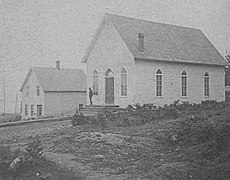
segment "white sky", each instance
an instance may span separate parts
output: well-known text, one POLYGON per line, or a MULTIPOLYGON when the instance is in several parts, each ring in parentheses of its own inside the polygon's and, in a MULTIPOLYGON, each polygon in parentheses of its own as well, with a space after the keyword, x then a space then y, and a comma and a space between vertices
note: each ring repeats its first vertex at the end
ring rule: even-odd
POLYGON ((225 55, 225 51, 230 49, 230 0, 0 0, 0 114, 3 109, 3 70, 6 69, 7 112, 14 112, 16 94, 20 87, 28 71, 31 66, 45 66, 54 67, 55 60, 61 60, 61 67, 68 68, 84 68, 80 61, 95 31, 105 12, 154 21, 185 26, 193 27, 201 29, 222 55, 225 55))

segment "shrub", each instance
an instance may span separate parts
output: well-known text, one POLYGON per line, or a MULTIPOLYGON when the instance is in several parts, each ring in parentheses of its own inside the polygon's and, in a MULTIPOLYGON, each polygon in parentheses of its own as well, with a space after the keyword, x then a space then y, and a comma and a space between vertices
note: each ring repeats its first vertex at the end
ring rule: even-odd
POLYGON ((191 118, 187 118, 177 122, 176 127, 167 131, 164 135, 162 140, 167 146, 174 145, 181 145, 185 146, 192 147, 188 152, 188 156, 195 153, 198 157, 210 160, 218 156, 227 149, 230 145, 230 126, 229 122, 225 122, 225 120, 216 122, 212 122, 211 120, 206 117, 196 116, 191 118))
POLYGON ((20 116, 18 114, 14 120, 15 121, 19 121, 23 118, 20 116))
POLYGON ((39 136, 38 135, 34 137, 33 137, 31 141, 27 143, 27 145, 25 149, 26 150, 24 162, 26 164, 35 165, 39 163, 40 163, 40 162, 42 158, 43 152, 43 148, 41 140, 39 136))
POLYGON ((224 103, 218 103, 215 101, 204 101, 200 104, 185 102, 180 103, 180 101, 178 100, 173 103, 169 105, 164 105, 164 107, 160 107, 156 108, 153 104, 147 104, 141 105, 139 104, 129 105, 122 111, 116 111, 115 113, 110 111, 106 109, 99 113, 98 117, 86 117, 81 114, 73 116, 72 125, 76 126, 84 124, 91 124, 100 126, 105 129, 110 123, 114 124, 118 126, 133 126, 145 124, 145 123, 164 118, 170 118, 174 119, 177 118, 183 114, 202 114, 204 110, 210 111, 210 115, 211 118, 212 114, 211 108, 218 108, 220 109, 227 105, 224 103))
POLYGON ((174 107, 169 107, 167 106, 163 108, 163 113, 162 114, 164 118, 175 118, 179 117, 179 113, 178 110, 174 107))
POLYGON ((26 152, 22 152, 18 149, 14 150, 11 150, 10 146, 6 146, 0 145, 0 179, 7 179, 10 177, 15 178, 20 173, 22 169, 27 169, 28 166, 33 166, 38 165, 41 161, 42 160, 43 148, 39 136, 35 136, 37 137, 32 138, 32 141, 27 143, 26 148, 26 152))
POLYGON ((74 126, 82 125, 87 123, 87 119, 82 113, 79 115, 75 114, 72 119, 71 124, 74 126))
POLYGON ((112 121, 116 118, 115 117, 114 113, 106 109, 102 112, 104 114, 106 119, 109 121, 112 121))
POLYGON ((72 119, 71 123, 73 126, 77 126, 85 124, 88 124, 100 126, 100 127, 105 128, 108 126, 108 122, 114 119, 114 115, 109 111, 106 110, 101 112, 96 117, 94 116, 91 117, 85 116, 82 114, 78 115, 74 115, 72 119))
POLYGON ((218 107, 220 103, 219 103, 214 100, 205 100, 207 101, 202 101, 201 103, 201 107, 204 109, 212 109, 218 107))
POLYGON ((156 106, 154 104, 148 103, 150 104, 145 104, 143 105, 144 109, 152 109, 150 110, 156 109, 156 106))
POLYGON ((105 111, 100 113, 99 114, 96 119, 97 124, 101 127, 104 128, 106 128, 108 125, 108 119, 112 117, 110 117, 111 115, 109 112, 105 111))
POLYGON ((143 106, 142 106, 138 103, 133 105, 134 109, 138 111, 139 110, 143 109, 143 106))
POLYGON ((129 112, 134 110, 134 107, 133 106, 129 104, 125 109, 125 110, 129 112))

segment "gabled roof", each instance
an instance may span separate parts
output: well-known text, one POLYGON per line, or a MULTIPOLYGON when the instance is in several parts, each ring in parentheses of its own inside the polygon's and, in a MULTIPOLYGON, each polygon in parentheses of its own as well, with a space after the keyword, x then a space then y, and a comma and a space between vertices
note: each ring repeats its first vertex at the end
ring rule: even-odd
POLYGON ((32 72, 34 73, 37 78, 38 82, 45 92, 51 91, 62 92, 71 92, 86 91, 86 76, 83 70, 79 69, 60 69, 52 68, 34 67, 36 68, 31 68, 20 90, 21 92, 27 80, 32 72))
POLYGON ((135 59, 162 60, 165 61, 195 63, 201 64, 222 65, 226 65, 226 61, 222 56, 202 32, 201 30, 197 29, 173 25, 148 21, 127 17, 109 14, 106 14, 104 18, 88 48, 85 55, 82 60, 83 63, 86 63, 89 56, 102 30, 106 20, 110 20, 113 25, 127 46, 130 51, 133 55, 135 59), (138 46, 138 37, 139 33, 144 33, 144 52, 140 52, 138 46))

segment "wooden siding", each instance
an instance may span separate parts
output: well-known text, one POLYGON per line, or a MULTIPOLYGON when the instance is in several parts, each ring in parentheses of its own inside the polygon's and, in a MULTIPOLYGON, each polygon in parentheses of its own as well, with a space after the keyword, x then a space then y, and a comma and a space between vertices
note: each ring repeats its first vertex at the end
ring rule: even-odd
POLYGON ((177 100, 186 101, 194 103, 198 103, 204 100, 208 100, 210 99, 220 101, 224 101, 225 97, 224 92, 224 67, 218 66, 211 66, 188 64, 183 64, 166 62, 152 61, 139 61, 135 61, 136 69, 136 97, 135 101, 142 104, 145 103, 153 103, 159 105, 169 104, 177 100), (159 68, 162 72, 163 78, 163 97, 156 97, 156 72, 159 68), (187 97, 182 97, 181 75, 184 70, 187 74, 188 87, 187 90, 187 97), (205 72, 209 72, 210 84, 210 94, 209 98, 204 97, 204 76, 205 72))
POLYGON ((79 104, 84 104, 84 106, 86 102, 85 96, 86 98, 86 93, 84 92, 46 92, 45 95, 45 105, 44 110, 45 108, 44 116, 52 116, 69 115, 73 115, 79 107, 79 104))
MULTIPOLYGON (((105 71, 109 68, 113 71, 114 75, 114 96, 115 100, 114 104, 118 104, 122 106, 126 106, 128 104, 133 104, 134 102, 135 86, 134 88, 135 82, 135 69, 133 57, 123 41, 109 20, 102 31, 101 35, 98 39, 89 57, 87 65, 87 89, 92 88, 93 86, 93 71, 96 70, 98 71, 99 81, 99 88, 98 95, 93 96, 93 103, 99 105, 105 104, 105 71), (128 76, 128 93, 127 97, 121 97, 121 71, 123 67, 126 69, 128 76)), ((87 104, 89 104, 89 99, 87 93, 87 104)))
POLYGON ((37 78, 33 72, 32 71, 26 82, 22 90, 22 117, 23 119, 37 116, 37 105, 42 105, 42 112, 44 112, 44 92, 42 88, 38 82, 37 78), (28 114, 26 117, 25 114, 25 104, 28 104, 28 114), (34 114, 32 117, 31 115, 31 105, 34 105, 34 114), (41 95, 37 96, 37 86, 41 87, 40 88, 40 94, 41 95), (29 86, 29 95, 26 95, 27 90, 27 86, 29 86))
MULTIPOLYGON (((114 97, 115 101, 114 104, 124 107, 130 104, 141 103, 139 104, 152 103, 159 105, 170 104, 177 100, 186 101, 193 103, 198 103, 202 101, 211 99, 213 100, 222 101, 225 99, 224 84, 224 66, 205 65, 188 63, 186 64, 182 62, 175 63, 167 61, 141 60, 134 60, 134 57, 109 19, 108 18, 87 60, 87 90, 93 87, 93 71, 97 70, 99 78, 99 86, 98 95, 93 96, 93 103, 97 105, 105 105, 105 71, 109 68, 114 72, 114 97), (128 97, 121 97, 121 89, 120 85, 121 81, 121 71, 123 67, 127 70, 128 78, 128 97), (162 72, 163 82, 163 97, 156 97, 156 72, 159 68, 162 72), (209 72, 210 84, 210 97, 204 97, 204 73, 209 72), (187 74, 187 97, 182 97, 181 75, 184 70, 187 74)), ((89 104, 89 98, 87 92, 87 104, 89 104)), ((136 41, 138 46, 138 37, 136 37, 136 41)))

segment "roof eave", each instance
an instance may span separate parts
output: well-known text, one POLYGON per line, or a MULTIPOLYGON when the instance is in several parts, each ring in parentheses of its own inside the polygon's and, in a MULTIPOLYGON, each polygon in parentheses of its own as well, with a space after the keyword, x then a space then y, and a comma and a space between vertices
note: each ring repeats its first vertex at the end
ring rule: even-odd
POLYGON ((56 92, 61 93, 59 92, 63 93, 67 93, 65 92, 72 93, 77 93, 81 92, 85 93, 88 91, 84 90, 69 90, 71 91, 67 90, 46 90, 43 92, 48 93, 52 93, 56 92))
POLYGON ((227 63, 225 64, 221 64, 205 63, 200 62, 184 61, 180 60, 182 61, 177 60, 179 61, 174 60, 164 59, 158 59, 146 58, 138 57, 134 57, 134 60, 153 61, 164 62, 171 63, 190 64, 202 65, 217 66, 222 66, 224 67, 228 65, 227 63))
POLYGON ((85 53, 81 61, 81 63, 87 63, 88 58, 96 43, 99 37, 106 22, 106 18, 108 17, 107 14, 105 14, 94 35, 90 43, 87 48, 85 53))
POLYGON ((26 78, 25 78, 21 87, 19 90, 19 92, 22 92, 23 89, 32 71, 32 69, 31 67, 28 73, 27 72, 26 78))

